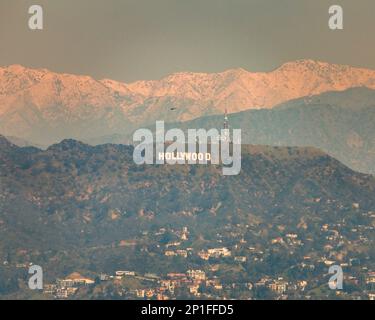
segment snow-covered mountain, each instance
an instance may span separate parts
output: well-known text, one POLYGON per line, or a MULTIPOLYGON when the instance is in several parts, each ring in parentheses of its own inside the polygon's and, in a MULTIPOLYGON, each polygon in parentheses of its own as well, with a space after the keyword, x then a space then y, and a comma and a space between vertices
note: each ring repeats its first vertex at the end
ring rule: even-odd
POLYGON ((129 84, 107 79, 103 80, 96 80, 88 76, 55 73, 45 69, 31 69, 16 65, 0 68, 0 134, 17 137, 42 144, 49 144, 67 138, 86 139, 104 135, 129 132, 137 127, 148 125, 158 119, 168 121, 184 121, 208 115, 223 113, 226 108, 230 113, 251 109, 271 108, 281 103, 297 98, 310 96, 329 91, 340 91, 355 87, 365 87, 375 89, 375 71, 308 60, 299 60, 285 64, 273 71, 265 73, 254 73, 241 69, 235 69, 213 74, 199 73, 176 73, 159 80, 134 82, 129 84))

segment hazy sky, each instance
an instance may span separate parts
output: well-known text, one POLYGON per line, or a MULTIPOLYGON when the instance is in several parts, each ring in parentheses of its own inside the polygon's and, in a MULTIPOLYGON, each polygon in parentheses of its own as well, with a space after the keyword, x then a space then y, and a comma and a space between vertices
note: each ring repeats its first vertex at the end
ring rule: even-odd
POLYGON ((171 73, 180 71, 215 72, 241 67, 251 71, 269 71, 287 61, 308 58, 375 69, 375 0, 62 0, 0 0, 0 65, 21 64, 30 67, 44 67, 55 71, 91 75, 97 78, 111 78, 128 82, 140 79, 157 79, 171 73), (45 23, 43 31, 29 31, 28 26, 28 7, 33 4, 43 5, 45 23), (333 4, 341 4, 344 9, 344 31, 333 31, 328 28, 328 7, 333 4))

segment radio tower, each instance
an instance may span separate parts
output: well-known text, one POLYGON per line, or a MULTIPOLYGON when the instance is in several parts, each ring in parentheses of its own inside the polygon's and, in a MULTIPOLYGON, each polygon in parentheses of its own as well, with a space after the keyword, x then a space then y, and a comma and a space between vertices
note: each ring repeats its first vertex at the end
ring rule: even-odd
POLYGON ((224 133, 222 137, 223 142, 224 141, 231 142, 229 128, 229 122, 228 118, 227 109, 225 109, 224 123, 223 125, 224 133))
POLYGON ((229 129, 229 123, 227 113, 227 109, 225 109, 224 124, 224 129, 229 129))

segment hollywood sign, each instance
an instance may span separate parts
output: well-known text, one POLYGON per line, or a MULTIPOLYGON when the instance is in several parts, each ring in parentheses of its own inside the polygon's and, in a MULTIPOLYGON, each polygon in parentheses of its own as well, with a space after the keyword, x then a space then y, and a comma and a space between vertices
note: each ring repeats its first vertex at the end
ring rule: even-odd
POLYGON ((160 160, 175 161, 187 161, 191 160, 197 162, 197 161, 201 162, 206 161, 211 161, 212 158, 211 153, 203 153, 197 152, 193 153, 189 152, 175 152, 177 153, 169 152, 161 152, 159 153, 158 154, 158 159, 160 160))

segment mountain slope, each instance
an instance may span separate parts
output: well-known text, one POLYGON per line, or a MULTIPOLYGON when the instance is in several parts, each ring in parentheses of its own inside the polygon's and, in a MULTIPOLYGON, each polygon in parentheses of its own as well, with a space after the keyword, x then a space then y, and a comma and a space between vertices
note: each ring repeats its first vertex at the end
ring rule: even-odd
MULTIPOLYGON (((292 100, 277 106, 270 110, 249 110, 229 115, 230 128, 240 128, 242 132, 242 142, 246 144, 252 144, 280 146, 312 146, 318 148, 331 155, 355 170, 375 174, 375 90, 364 88, 355 88, 340 92, 329 92, 319 95, 292 100)), ((183 123, 175 122, 166 125, 166 129, 178 127, 184 130, 195 128, 223 128, 223 115, 204 117, 183 123)), ((92 141, 96 143, 129 141, 132 136, 110 136, 92 141)))
POLYGON ((325 259, 346 262, 353 258, 361 259, 361 266, 370 270, 374 269, 373 235, 375 200, 375 177, 354 172, 320 151, 312 148, 280 148, 257 146, 243 146, 242 171, 238 176, 222 176, 220 166, 159 165, 137 166, 133 163, 131 147, 115 145, 89 146, 75 140, 66 140, 43 151, 33 148, 18 148, 0 137, 0 261, 6 261, 6 265, 0 267, 0 295, 18 292, 20 283, 25 283, 26 270, 17 268, 18 264, 38 263, 45 271, 46 283, 50 283, 75 271, 95 277, 102 273, 114 274, 115 270, 133 270, 141 274, 152 272, 163 276, 170 272, 185 272, 191 268, 205 270, 216 276, 225 284, 242 281, 253 283, 263 277, 291 276, 297 280, 309 278, 309 285, 318 285, 317 278, 325 284, 328 267, 324 264, 325 259), (240 264, 231 257, 208 262, 197 257, 199 251, 223 246, 232 249, 234 255, 247 255, 249 262, 240 264), (192 248, 187 259, 166 257, 165 250, 172 250, 168 242, 180 239, 177 231, 185 227, 189 232, 189 238, 176 248, 192 248), (314 264, 314 270, 299 268, 307 263, 314 264), (298 234, 296 242, 287 238, 288 234, 298 234), (218 274, 210 269, 213 264, 219 264, 218 274), (273 242, 281 237, 286 240, 280 243, 273 242), (314 261, 305 261, 307 255, 314 261), (332 239, 333 232, 338 237, 332 239))

